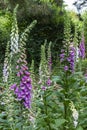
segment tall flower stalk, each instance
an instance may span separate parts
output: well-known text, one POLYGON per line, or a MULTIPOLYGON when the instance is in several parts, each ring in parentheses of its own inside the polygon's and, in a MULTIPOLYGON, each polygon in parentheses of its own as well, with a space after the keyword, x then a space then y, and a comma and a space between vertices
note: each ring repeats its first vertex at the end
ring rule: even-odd
POLYGON ((30 120, 33 130, 36 126, 36 119, 38 114, 37 114, 36 101, 35 103, 36 99, 38 92, 37 93, 38 89, 38 85, 36 79, 35 71, 34 66, 34 61, 33 59, 30 67, 30 71, 31 75, 30 76, 32 80, 32 106, 30 112, 30 120))
POLYGON ((85 57, 85 45, 84 40, 84 36, 82 36, 82 38, 81 42, 79 46, 79 57, 82 59, 86 58, 85 57))
POLYGON ((9 53, 10 55, 9 50, 9 41, 7 44, 6 50, 4 63, 3 70, 3 81, 5 84, 8 80, 9 74, 9 53))
POLYGON ((26 47, 26 42, 28 34, 26 33, 30 32, 30 31, 34 26, 36 23, 36 21, 33 22, 29 25, 31 26, 28 26, 22 34, 19 41, 19 59, 17 61, 16 72, 17 70, 17 77, 19 77, 19 79, 18 83, 13 84, 11 87, 12 91, 13 89, 15 94, 16 95, 18 100, 22 102, 26 108, 30 108, 31 104, 31 96, 32 88, 30 74, 28 70, 27 62, 26 60, 26 56, 25 52, 26 50, 25 45, 26 47))
POLYGON ((63 75, 61 75, 61 78, 62 82, 61 80, 63 91, 64 91, 63 96, 64 96, 63 100, 63 104, 64 108, 63 115, 64 119, 66 120, 63 127, 63 130, 67 130, 68 128, 68 123, 66 122, 69 122, 68 116, 69 114, 69 101, 70 103, 69 95, 70 89, 69 84, 70 86, 69 81, 70 74, 71 76, 75 70, 75 49, 74 45, 71 41, 71 30, 69 17, 67 16, 65 20, 64 27, 64 39, 63 43, 64 41, 64 46, 62 50, 61 49, 60 60, 62 68, 62 71, 63 75))
POLYGON ((78 38, 78 29, 76 24, 75 26, 75 30, 73 42, 74 42, 75 52, 75 60, 76 62, 74 63, 77 63, 79 59, 79 52, 78 41, 79 43, 78 38))
POLYGON ((47 58, 48 62, 48 71, 50 77, 52 73, 52 62, 51 49, 51 45, 52 43, 50 41, 48 48, 48 52, 47 50, 48 54, 48 60, 47 58))
POLYGON ((40 79, 39 82, 41 85, 42 88, 45 84, 47 80, 48 73, 47 69, 48 65, 47 64, 46 54, 45 50, 46 52, 45 48, 45 44, 41 46, 41 59, 39 69, 39 75, 40 79))
POLYGON ((21 130, 23 129, 25 124, 29 125, 29 109, 31 106, 32 88, 31 80, 30 76, 30 72, 28 71, 28 67, 26 59, 26 42, 28 35, 32 29, 35 25, 36 24, 36 20, 31 23, 24 31, 21 35, 22 36, 19 36, 18 29, 17 21, 16 16, 16 14, 18 6, 14 9, 13 18, 13 20, 11 34, 11 38, 9 43, 7 45, 6 54, 4 64, 3 77, 3 81, 7 83, 5 89, 5 94, 6 98, 4 97, 3 96, 3 100, 5 103, 5 108, 8 113, 7 114, 7 119, 9 120, 9 124, 10 124, 12 130, 17 129, 17 126, 20 121, 20 128, 21 130), (9 44, 10 42, 10 52, 9 49, 9 44), (9 78, 8 76, 9 74, 9 78), (9 87, 10 85, 10 89, 9 87), (25 109, 26 108, 28 109, 25 109))
POLYGON ((44 45, 41 46, 41 57, 39 69, 39 84, 40 88, 38 90, 38 97, 40 101, 41 102, 42 102, 44 109, 43 111, 41 107, 41 113, 38 114, 38 116, 39 117, 40 115, 39 114, 43 114, 46 115, 46 118, 43 118, 44 122, 44 124, 45 122, 47 126, 45 127, 49 130, 51 130, 51 128, 49 116, 48 105, 46 105, 50 103, 47 102, 47 98, 49 94, 50 95, 49 93, 48 95, 46 94, 50 92, 47 91, 50 91, 51 86, 51 82, 52 83, 50 78, 51 74, 52 61, 51 60, 51 48, 50 50, 51 44, 49 44, 48 51, 48 56, 46 59, 46 40, 44 44, 44 45))
POLYGON ((37 85, 35 75, 34 65, 34 61, 33 59, 30 67, 30 71, 31 75, 30 76, 32 80, 33 91, 34 89, 34 92, 36 88, 37 90, 37 85))
POLYGON ((17 5, 15 9, 14 8, 13 19, 11 33, 11 41, 10 39, 11 45, 11 56, 17 53, 18 52, 19 40, 18 26, 17 22, 17 18, 16 17, 18 5, 17 5))
POLYGON ((74 105, 72 101, 70 104, 70 108, 72 112, 73 122, 75 129, 77 127, 78 123, 78 119, 79 115, 77 110, 76 110, 74 105))
POLYGON ((84 35, 82 35, 82 37, 81 41, 79 45, 79 51, 78 49, 79 57, 79 69, 81 73, 82 65, 81 63, 83 62, 81 61, 85 59, 85 42, 84 35))

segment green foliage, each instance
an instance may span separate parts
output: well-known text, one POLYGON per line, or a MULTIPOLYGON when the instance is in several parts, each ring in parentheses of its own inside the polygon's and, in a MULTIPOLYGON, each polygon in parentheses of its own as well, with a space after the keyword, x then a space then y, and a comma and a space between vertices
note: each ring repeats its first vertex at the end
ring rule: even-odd
POLYGON ((0 67, 0 78, 2 76, 2 72, 1 71, 3 67, 3 64, 2 64, 4 60, 4 55, 7 41, 8 38, 9 40, 9 36, 11 28, 11 24, 12 18, 11 17, 11 13, 7 11, 8 12, 2 12, 4 11, 0 10, 0 55, 1 55, 0 60, 1 64, 0 67))
POLYGON ((32 82, 33 89, 35 89, 37 85, 36 82, 35 71, 35 67, 34 69, 35 65, 34 67, 34 61, 33 59, 30 67, 30 70, 32 82))
MULTIPOLYGON (((83 21, 84 19, 83 23, 84 27, 83 28, 84 32, 85 42, 86 52, 87 50, 87 30, 86 32, 87 28, 87 13, 86 11, 83 15, 83 21)), ((87 51, 86 54, 87 56, 87 51)))
POLYGON ((65 15, 64 22, 64 45, 68 46, 70 44, 71 36, 71 26, 69 16, 65 15))
POLYGON ((28 129, 30 124, 29 117, 29 111, 27 110, 23 107, 22 106, 23 104, 18 101, 15 96, 12 92, 9 87, 13 84, 16 83, 20 82, 16 75, 16 70, 15 70, 18 58, 21 58, 21 56, 24 56, 22 57, 25 61, 26 60, 25 51, 25 47, 28 34, 35 25, 36 23, 36 21, 34 21, 26 28, 22 34, 21 35, 19 40, 18 29, 16 15, 17 7, 16 7, 13 14, 13 19, 11 35, 11 41, 7 44, 5 63, 4 63, 6 68, 2 71, 4 72, 5 70, 4 79, 8 72, 9 76, 7 80, 4 84, 4 89, 3 96, 1 102, 4 102, 4 109, 6 116, 4 120, 2 116, 0 119, 1 119, 0 122, 1 126, 0 127, 3 129, 15 130, 19 129, 17 130, 22 130, 22 127, 24 130, 24 126, 26 130, 26 126, 28 129), (11 44, 11 48, 9 47, 9 43, 11 44), (6 127, 4 124, 6 121, 6 127))
POLYGON ((62 1, 58 1, 58 2, 55 0, 52 2, 51 1, 46 3, 47 2, 40 2, 40 0, 27 0, 19 1, 21 0, 16 1, 10 0, 8 2, 12 10, 13 10, 13 7, 17 4, 19 4, 18 13, 17 12, 18 20, 18 24, 20 29, 19 32, 23 31, 25 27, 35 19, 37 20, 37 24, 35 28, 31 32, 29 39, 28 37, 27 48, 27 52, 30 62, 33 58, 35 61, 35 66, 38 66, 38 64, 40 61, 40 48, 44 41, 44 39, 47 39, 49 41, 53 41, 52 50, 56 49, 54 50, 56 51, 52 51, 53 54, 52 54, 55 59, 53 60, 55 61, 58 54, 58 49, 59 51, 62 45, 61 40, 62 42, 63 36, 63 24, 64 18, 63 20, 64 12, 65 11, 62 7, 62 1), (37 50, 35 49, 37 46, 37 50), (61 34, 60 32, 61 30, 61 34), (38 43, 38 47, 37 45, 38 43))
POLYGON ((0 11, 0 35, 1 37, 0 42, 4 42, 9 36, 10 31, 11 27, 11 20, 10 15, 12 15, 8 12, 7 12, 3 14, 3 13, 4 12, 0 11))
MULTIPOLYGON (((25 29, 21 28, 21 26, 19 30, 17 23, 16 14, 16 9, 14 10, 12 27, 10 45, 11 43, 11 47, 10 51, 7 43, 6 56, 5 61, 9 59, 9 75, 8 82, 4 83, 4 88, 3 92, 1 96, 0 105, 0 129, 3 130, 59 130, 85 130, 87 127, 87 113, 86 115, 87 107, 87 85, 86 78, 81 71, 86 69, 86 59, 82 61, 82 59, 77 62, 78 68, 81 61, 82 65, 82 68, 79 73, 79 68, 73 73, 69 70, 67 71, 62 68, 67 64, 57 63, 58 65, 55 70, 56 71, 55 76, 51 77, 51 73, 48 65, 51 59, 51 48, 52 50, 52 58, 57 59, 58 51, 58 47, 64 45, 65 51, 67 52, 67 56, 69 55, 68 51, 71 40, 72 41, 71 37, 72 31, 72 21, 70 20, 70 16, 65 15, 63 24, 64 30, 62 30, 60 35, 57 39, 57 35, 60 33, 61 25, 59 23, 60 19, 59 17, 59 21, 55 20, 50 23, 50 18, 47 22, 47 19, 43 21, 41 18, 43 17, 42 14, 45 14, 45 17, 42 19, 46 18, 46 10, 50 17, 50 10, 56 12, 56 14, 54 18, 59 15, 60 9, 55 2, 51 1, 51 3, 47 0, 38 4, 37 5, 38 0, 36 1, 28 1, 25 2, 29 4, 29 2, 36 7, 40 6, 41 7, 46 7, 41 9, 39 13, 39 8, 36 13, 38 17, 41 16, 38 20, 37 26, 33 31, 32 29, 36 23, 36 19, 25 29), (34 59, 36 58, 35 63, 39 68, 39 74, 35 75, 36 68, 34 68, 34 60, 32 60, 31 66, 30 68, 33 88, 32 93, 32 102, 31 109, 27 110, 21 105, 22 103, 17 100, 16 97, 9 88, 14 82, 20 84, 20 79, 16 75, 17 70, 15 68, 17 64, 18 60, 22 61, 21 63, 27 64, 25 51, 27 46, 27 52, 31 53, 28 59, 34 59), (29 34, 29 40, 26 46, 26 42, 28 38, 28 32, 29 34), (46 39, 47 36, 47 40, 43 45, 43 39, 46 39), (51 38, 53 42, 49 43, 51 38), (77 119, 74 119, 77 113, 77 119), (38 84, 38 76, 40 81, 38 84), (47 8, 43 13, 42 11, 47 8), (63 43, 60 41, 63 39, 63 43), (38 60, 40 61, 40 66, 39 64, 38 60), (56 30, 54 34, 54 29, 56 30), (21 29, 23 31, 21 34, 21 29), (60 42, 57 44, 58 40, 60 42), (76 121, 76 126, 74 121, 76 121), (36 57, 40 57, 38 59, 36 57), (14 53, 9 53, 12 52, 14 53)), ((78 28, 76 23, 74 23, 74 43, 76 48, 78 45, 78 28)), ((32 10, 28 10, 32 7, 28 7, 30 8, 26 10, 31 12, 30 17, 29 23, 35 17, 32 10)), ((12 3, 16 3, 17 1, 12 1, 12 3)), ((53 16, 52 19, 53 20, 53 16)))
POLYGON ((84 59, 81 64, 82 68, 82 70, 85 74, 86 73, 87 67, 87 59, 84 59))

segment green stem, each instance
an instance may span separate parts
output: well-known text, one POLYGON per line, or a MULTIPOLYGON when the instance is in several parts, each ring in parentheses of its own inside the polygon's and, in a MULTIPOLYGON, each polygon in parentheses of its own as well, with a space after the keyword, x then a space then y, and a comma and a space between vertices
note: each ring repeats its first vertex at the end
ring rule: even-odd
POLYGON ((21 121, 21 130, 23 130, 23 122, 22 124, 23 118, 22 114, 23 112, 22 101, 21 101, 20 105, 20 109, 21 121))
MULTIPOLYGON (((64 119, 67 120, 67 105, 65 100, 64 103, 64 119)), ((65 121, 64 126, 64 130, 66 130, 67 123, 65 121)), ((65 97, 66 99, 66 96, 65 97)))
POLYGON ((47 125, 49 128, 49 130, 51 130, 50 121, 48 117, 48 113, 47 104, 47 102, 45 94, 43 98, 44 102, 44 106, 46 117, 47 115, 46 121, 47 125))
MULTIPOLYGON (((68 80, 67 79, 68 73, 66 71, 65 80, 65 84, 64 85, 65 89, 64 98, 65 96, 64 105, 64 119, 67 120, 67 109, 68 107, 66 102, 68 101, 66 100, 68 97, 67 92, 68 94, 68 80)), ((67 124, 67 123, 66 121, 64 124, 64 130, 68 129, 66 128, 67 124)))

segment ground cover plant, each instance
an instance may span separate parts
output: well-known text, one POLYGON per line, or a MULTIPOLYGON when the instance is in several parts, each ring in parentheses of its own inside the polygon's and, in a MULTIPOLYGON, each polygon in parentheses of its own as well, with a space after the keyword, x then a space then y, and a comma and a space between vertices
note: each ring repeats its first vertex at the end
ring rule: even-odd
POLYGON ((86 54, 85 53, 85 44, 84 33, 82 29, 81 34, 80 43, 79 43, 77 30, 78 31, 77 24, 75 27, 75 33, 73 37, 71 34, 71 23, 68 15, 65 16, 64 25, 64 35, 63 46, 60 53, 59 58, 59 63, 55 75, 53 72, 52 54, 51 50, 52 42, 48 42, 48 41, 44 39, 44 43, 41 45, 40 56, 40 61, 38 71, 38 73, 35 73, 34 61, 33 59, 30 67, 27 61, 26 50, 26 44, 27 38, 30 32, 35 26, 38 22, 35 20, 21 33, 19 33, 19 27, 18 29, 17 19, 16 15, 18 6, 15 7, 13 14, 13 20, 10 38, 7 43, 5 57, 3 65, 3 74, 2 81, 0 84, 1 88, 0 97, 1 97, 0 104, 0 130, 87 130, 87 113, 86 115, 87 108, 87 96, 86 98, 87 92, 87 74, 85 68, 83 69, 82 63, 84 63, 86 54))

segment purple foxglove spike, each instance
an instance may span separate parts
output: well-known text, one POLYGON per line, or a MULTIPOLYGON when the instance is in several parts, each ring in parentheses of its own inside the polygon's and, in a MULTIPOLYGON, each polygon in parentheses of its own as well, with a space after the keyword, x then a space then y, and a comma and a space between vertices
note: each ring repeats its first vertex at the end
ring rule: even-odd
POLYGON ((17 74, 17 77, 20 77, 21 75, 19 71, 17 74))
POLYGON ((45 92, 46 88, 45 86, 44 86, 42 86, 42 90, 44 90, 45 92))
POLYGON ((16 69, 19 69, 19 66, 17 64, 16 69))
POLYGON ((66 59, 68 60, 66 61, 70 62, 71 61, 70 57, 66 59))
POLYGON ((13 90, 18 86, 16 84, 12 84, 14 85, 10 86, 10 89, 13 90))
POLYGON ((60 58, 64 58, 65 57, 65 53, 61 53, 63 54, 60 54, 60 58))
POLYGON ((32 89, 32 85, 30 83, 26 83, 26 87, 31 90, 32 89))
POLYGON ((65 50, 63 49, 61 49, 61 53, 65 52, 65 50))
POLYGON ((17 69, 21 68, 20 69, 18 73, 17 74, 18 78, 19 77, 21 76, 20 80, 20 84, 19 87, 15 86, 16 85, 11 86, 11 89, 14 90, 14 94, 16 95, 18 100, 23 102, 24 106, 29 109, 30 108, 31 98, 32 86, 31 82, 30 73, 29 74, 27 65, 24 64, 28 62, 25 61, 25 58, 24 60, 20 59, 16 62, 19 63, 20 63, 21 66, 17 65, 16 68, 17 69))
POLYGON ((64 66, 64 70, 67 71, 69 69, 68 66, 64 66))
POLYGON ((27 80, 27 76, 23 76, 22 78, 22 82, 25 82, 27 80))
POLYGON ((27 79, 27 82, 31 83, 31 78, 29 76, 27 79))
POLYGON ((28 69, 28 67, 24 65, 23 66, 27 71, 28 69))
POLYGON ((50 86, 52 82, 49 78, 46 83, 49 87, 50 86))
POLYGON ((65 57, 65 53, 64 52, 60 54, 60 62, 63 62, 65 57))
POLYGON ((27 109, 31 107, 29 103, 28 105, 26 102, 23 103, 24 105, 27 109))
POLYGON ((23 91, 25 88, 25 86, 20 86, 23 91))
POLYGON ((85 57, 85 48, 84 39, 84 35, 82 39, 82 40, 79 46, 79 58, 80 56, 83 60, 85 57))
POLYGON ((27 81, 25 80, 23 83, 26 85, 27 81))
POLYGON ((19 93, 19 89, 20 88, 16 87, 15 92, 15 94, 18 94, 19 93))
POLYGON ((24 74, 22 70, 20 70, 20 75, 23 75, 24 74))
POLYGON ((22 64, 21 68, 23 71, 28 70, 28 67, 27 66, 22 64))
POLYGON ((25 65, 27 65, 27 61, 23 60, 21 61, 25 63, 25 65))
POLYGON ((27 71, 23 72, 26 74, 24 75, 30 76, 30 73, 27 71))

